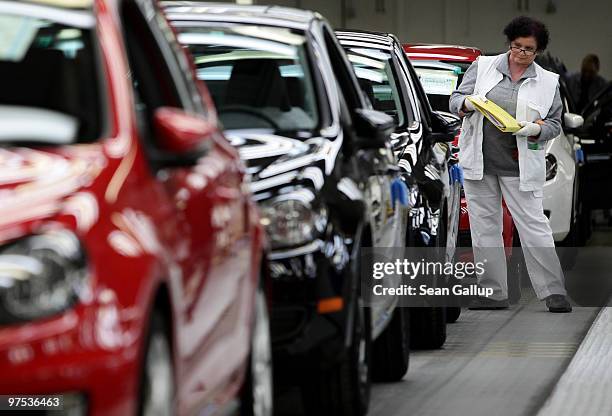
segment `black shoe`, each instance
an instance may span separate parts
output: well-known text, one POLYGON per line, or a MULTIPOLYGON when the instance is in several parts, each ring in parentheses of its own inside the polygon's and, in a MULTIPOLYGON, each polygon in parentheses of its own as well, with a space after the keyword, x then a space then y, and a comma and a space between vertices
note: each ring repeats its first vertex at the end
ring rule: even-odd
POLYGON ((484 297, 477 297, 470 302, 468 309, 473 310, 494 310, 509 309, 509 303, 507 299, 501 300, 497 300, 491 299, 484 297))
POLYGON ((555 313, 567 313, 572 312, 572 307, 564 295, 554 294, 545 298, 546 304, 550 312, 555 313))

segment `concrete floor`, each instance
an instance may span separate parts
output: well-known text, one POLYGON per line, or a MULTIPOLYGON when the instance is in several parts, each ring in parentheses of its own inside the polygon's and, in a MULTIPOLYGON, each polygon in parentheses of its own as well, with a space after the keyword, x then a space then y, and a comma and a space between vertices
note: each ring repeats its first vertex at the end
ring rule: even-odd
MULTIPOLYGON (((550 314, 530 289, 524 289, 521 301, 506 311, 471 311, 464 309, 458 321, 447 326, 448 335, 446 345, 438 351, 412 351, 409 371, 401 382, 373 385, 369 415, 392 416, 396 415, 425 416, 488 416, 492 415, 511 416, 552 415, 551 409, 558 408, 564 392, 572 390, 571 383, 575 378, 571 373, 580 373, 584 362, 594 362, 594 355, 575 357, 577 349, 592 351, 593 347, 579 347, 602 307, 575 307, 572 314, 550 314), (567 374, 559 381, 567 369, 567 374)), ((299 415, 299 395, 295 391, 284 394, 278 402, 277 415, 299 415)), ((612 246, 612 228, 604 226, 598 228, 589 243, 591 247, 612 246)), ((611 341, 589 341, 589 345, 612 345, 612 331, 608 331, 611 341)), ((580 408, 580 400, 588 400, 588 395, 574 398, 574 410, 580 408)), ((579 256, 577 266, 589 261, 587 256, 579 256)), ((593 332, 599 327, 608 327, 595 324, 593 332)), ((612 351, 607 357, 612 361, 612 351)), ((611 362, 605 366, 612 368, 611 362)))
POLYGON ((532 293, 526 293, 520 303, 509 310, 499 311, 474 311, 464 310, 457 323, 448 325, 448 337, 444 348, 434 351, 414 351, 411 356, 410 368, 402 383, 374 385, 370 415, 433 415, 477 416, 502 415, 506 416, 535 414, 545 401, 574 354, 600 308, 576 308, 572 314, 550 314, 532 293))

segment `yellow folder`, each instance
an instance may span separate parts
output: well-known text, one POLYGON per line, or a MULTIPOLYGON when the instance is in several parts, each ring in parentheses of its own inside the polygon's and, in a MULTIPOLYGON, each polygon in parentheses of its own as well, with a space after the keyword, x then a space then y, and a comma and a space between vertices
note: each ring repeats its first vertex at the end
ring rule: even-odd
POLYGON ((481 113, 495 126, 502 132, 509 132, 513 133, 521 129, 521 127, 513 116, 512 116, 507 112, 492 101, 485 98, 483 99, 477 96, 473 96, 467 97, 477 110, 481 113))

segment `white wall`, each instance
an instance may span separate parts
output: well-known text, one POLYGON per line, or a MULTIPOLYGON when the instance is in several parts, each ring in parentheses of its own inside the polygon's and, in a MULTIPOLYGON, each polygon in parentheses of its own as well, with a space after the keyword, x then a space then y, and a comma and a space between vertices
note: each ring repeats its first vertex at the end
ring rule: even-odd
POLYGON ((346 22, 343 26, 349 28, 394 32, 402 41, 463 44, 478 47, 486 51, 501 51, 506 49, 505 39, 502 33, 503 28, 512 17, 524 14, 540 19, 548 26, 551 36, 549 51, 563 60, 569 70, 578 70, 582 59, 588 53, 597 53, 601 61, 601 75, 612 80, 612 0, 551 0, 557 9, 555 13, 546 13, 546 8, 550 0, 344 0, 254 0, 260 4, 279 4, 319 11, 336 27, 342 26, 342 3, 346 4, 346 22), (377 1, 384 3, 385 12, 376 12, 377 1))

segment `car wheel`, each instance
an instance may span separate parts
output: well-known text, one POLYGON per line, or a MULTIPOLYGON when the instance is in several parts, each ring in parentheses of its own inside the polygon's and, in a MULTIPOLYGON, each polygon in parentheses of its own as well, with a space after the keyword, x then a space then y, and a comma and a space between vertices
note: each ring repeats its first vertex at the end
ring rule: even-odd
POLYGON ((241 415, 252 416, 271 416, 273 413, 273 387, 272 364, 272 355, 269 319, 265 297, 261 289, 256 292, 254 325, 252 332, 251 349, 245 382, 243 386, 241 405, 241 415))
POLYGON ((361 299, 355 306, 355 319, 353 319, 352 342, 343 358, 330 369, 315 369, 302 387, 303 399, 307 413, 311 415, 362 416, 366 414, 369 406, 371 381, 370 376, 371 333, 369 314, 365 313, 367 309, 362 306, 361 299))
POLYGON ((402 379, 408 370, 409 365, 410 345, 409 338, 410 334, 409 321, 409 312, 408 308, 396 307, 393 313, 393 316, 387 327, 374 342, 372 348, 372 378, 374 381, 389 382, 398 381, 402 379))
POLYGON ((576 204, 576 210, 575 219, 573 214, 568 235, 557 245, 563 247, 559 256, 561 265, 564 270, 571 270, 575 265, 578 253, 578 247, 582 246, 586 243, 585 234, 582 229, 586 225, 583 218, 585 209, 585 204, 579 200, 576 204))
MULTIPOLYGON (((410 344, 412 348, 419 349, 436 349, 441 347, 445 343, 447 334, 446 327, 447 320, 446 313, 447 307, 419 307, 410 309, 410 344)), ((436 255, 439 261, 444 261, 444 257, 446 245, 446 217, 447 213, 446 204, 444 204, 444 209, 441 209, 438 225, 438 232, 435 242, 435 246, 438 251, 436 255)))
POLYGON ((446 308, 446 322, 449 323, 455 323, 458 319, 460 317, 461 311, 461 307, 455 306, 450 306, 446 308))
POLYGON ((442 347, 445 343, 447 334, 446 327, 446 307, 417 307, 410 309, 410 342, 411 348, 418 349, 436 349, 442 347))
POLYGON ((174 414, 174 397, 175 389, 173 364, 172 355, 168 333, 169 333, 166 321, 160 312, 156 311, 153 315, 151 322, 147 345, 141 384, 141 393, 140 414, 144 416, 169 416, 174 414))

